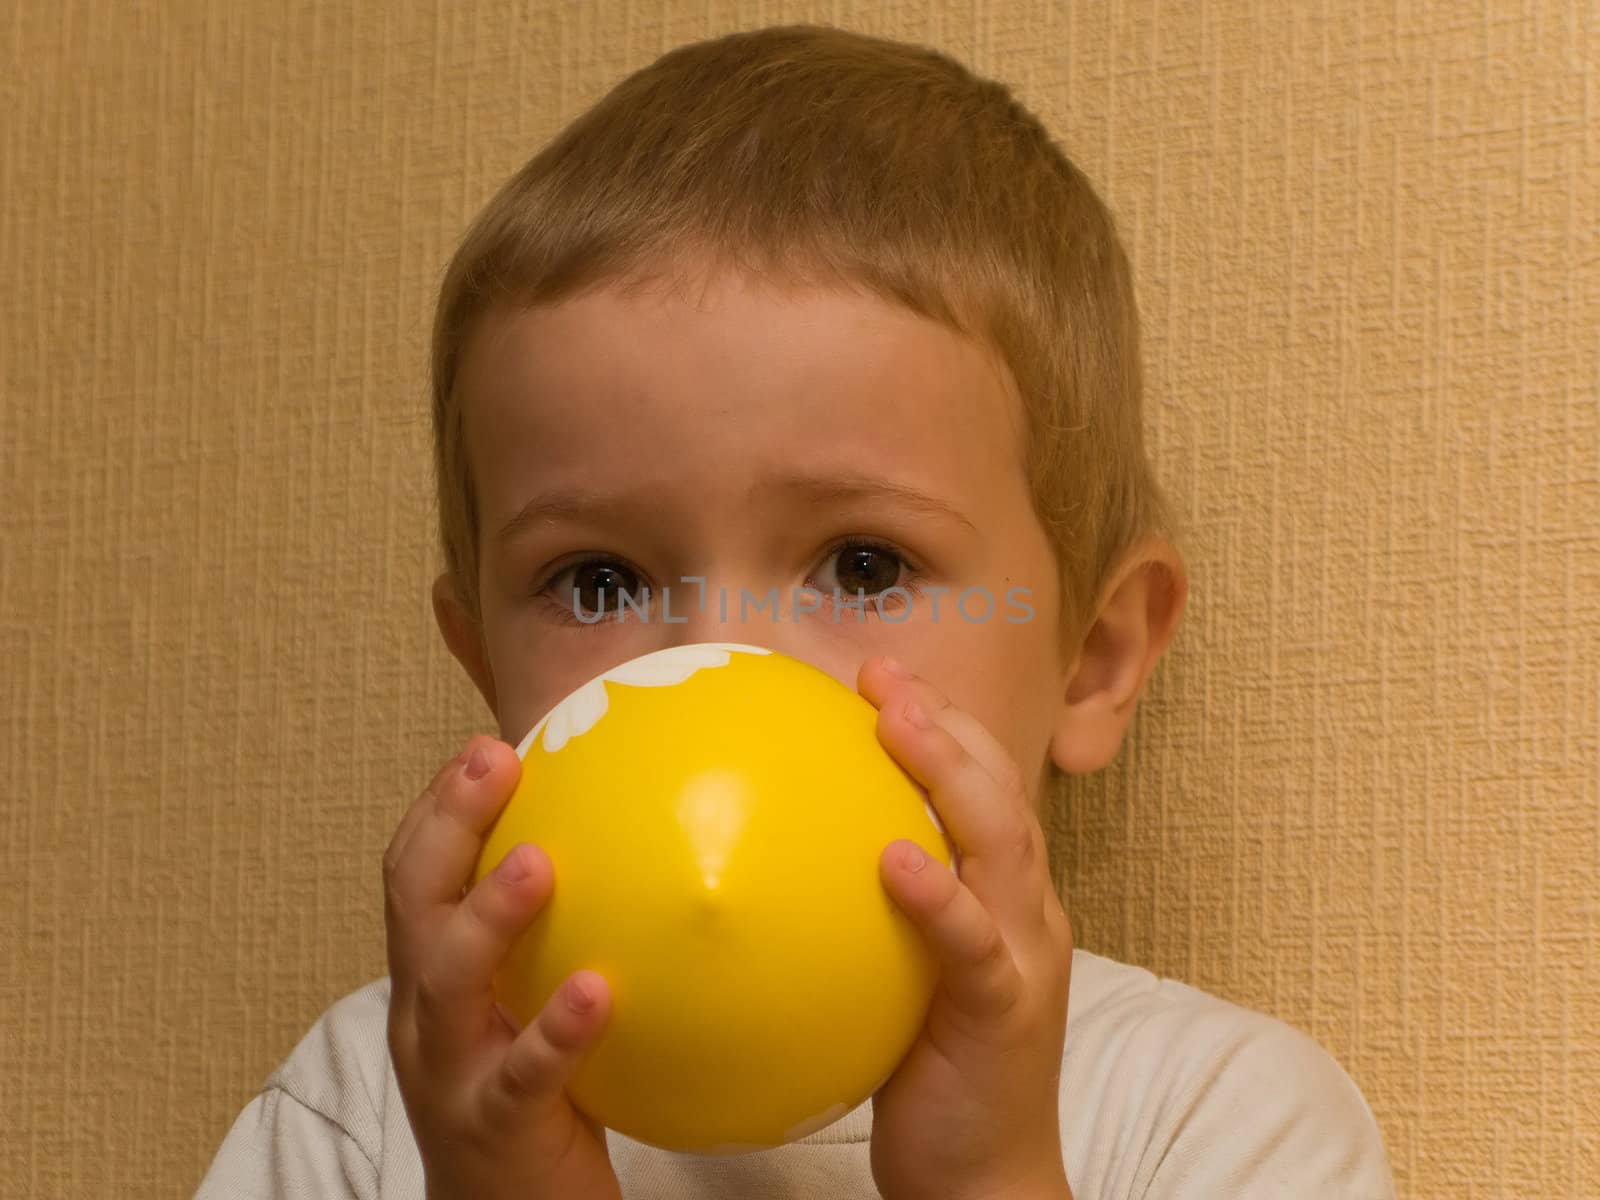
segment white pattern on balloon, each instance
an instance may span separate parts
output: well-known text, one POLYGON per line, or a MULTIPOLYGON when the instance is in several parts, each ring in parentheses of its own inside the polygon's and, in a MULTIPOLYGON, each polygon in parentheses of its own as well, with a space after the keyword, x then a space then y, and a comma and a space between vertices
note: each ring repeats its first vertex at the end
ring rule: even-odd
POLYGON ((772 652, 769 648, 737 643, 693 643, 652 652, 622 664, 590 680, 557 704, 527 734, 517 748, 518 758, 524 758, 541 731, 546 731, 542 744, 548 753, 559 751, 568 741, 591 730, 608 710, 609 697, 604 684, 608 682, 643 687, 665 687, 683 682, 700 670, 728 665, 734 652, 766 655, 772 652))

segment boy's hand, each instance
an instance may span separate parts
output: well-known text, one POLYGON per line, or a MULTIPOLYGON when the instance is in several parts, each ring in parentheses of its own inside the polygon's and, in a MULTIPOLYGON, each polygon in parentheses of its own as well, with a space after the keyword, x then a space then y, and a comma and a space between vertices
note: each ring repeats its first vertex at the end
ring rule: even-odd
POLYGON ((555 882, 549 858, 534 846, 519 846, 476 886, 466 891, 486 833, 520 778, 520 764, 510 747, 490 737, 474 737, 463 754, 440 771, 404 817, 383 859, 390 990, 388 1043, 400 1089, 423 1163, 429 1198, 618 1198, 621 1192, 608 1156, 603 1129, 573 1108, 564 1089, 566 1079, 605 1024, 611 998, 602 976, 582 970, 566 981, 531 1024, 520 1032, 492 997, 491 980, 514 942, 547 902, 555 882), (576 981, 593 1004, 581 1014, 567 1004, 576 981), (519 865, 525 873, 518 879, 507 868, 519 865))
POLYGON ((880 857, 880 873, 889 896, 917 927, 939 964, 939 980, 926 1022, 911 1049, 873 1099, 871 1165, 876 1184, 886 1200, 982 1197, 1000 1200, 1071 1197, 1062 1158, 1058 1098, 1072 954, 1072 927, 1050 879, 1043 833, 1012 758, 980 724, 923 679, 896 675, 890 660, 875 659, 862 666, 860 692, 879 708, 878 733, 883 744, 925 790, 960 855, 957 873, 928 857, 921 870, 910 870, 903 855, 912 844, 897 840, 880 857), (919 728, 912 709, 920 709, 931 723, 919 728))

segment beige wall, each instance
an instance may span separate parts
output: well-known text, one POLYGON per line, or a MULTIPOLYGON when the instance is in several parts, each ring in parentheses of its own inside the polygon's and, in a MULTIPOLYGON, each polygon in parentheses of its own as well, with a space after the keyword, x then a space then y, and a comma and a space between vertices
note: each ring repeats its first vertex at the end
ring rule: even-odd
POLYGON ((239 1107, 329 1002, 384 970, 378 858, 408 798, 486 715, 431 628, 424 354, 431 290, 456 236, 493 187, 582 105, 669 45, 742 26, 814 18, 938 45, 1015 84, 1102 189, 1125 227, 1147 318, 1154 450, 1193 531, 1191 615, 1121 764, 1074 795, 1053 824, 1082 944, 1186 979, 1309 1028, 1347 1065, 1375 1106, 1407 1197, 1600 1195, 1600 773, 1600 334, 1600 15, 1589 0, 1355 5, 1212 3, 458 4, 345 13, 343 5, 33 3, 0 23, 0 367, 0 749, 8 788, 0 847, 0 1193, 33 1196, 171 1196, 191 1189, 239 1107))

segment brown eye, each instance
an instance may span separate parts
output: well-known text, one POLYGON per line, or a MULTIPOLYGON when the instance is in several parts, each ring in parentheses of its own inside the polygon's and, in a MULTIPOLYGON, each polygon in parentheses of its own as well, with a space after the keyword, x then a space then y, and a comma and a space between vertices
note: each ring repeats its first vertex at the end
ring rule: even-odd
POLYGON ((580 610, 586 615, 601 613, 614 614, 620 611, 624 594, 628 596, 631 604, 644 607, 646 590, 635 571, 611 560, 595 559, 579 563, 559 574, 550 585, 554 598, 562 607, 580 610))
POLYGON ((849 544, 839 549, 834 556, 835 572, 841 594, 853 596, 860 592, 870 597, 895 586, 900 582, 904 559, 887 549, 866 544, 849 544))

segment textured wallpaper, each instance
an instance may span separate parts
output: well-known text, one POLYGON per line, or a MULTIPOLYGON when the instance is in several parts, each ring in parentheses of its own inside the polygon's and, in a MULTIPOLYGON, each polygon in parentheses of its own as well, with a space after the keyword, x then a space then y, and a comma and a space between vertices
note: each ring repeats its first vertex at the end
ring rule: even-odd
POLYGON ((397 819, 435 765, 490 719, 434 632, 424 353, 434 287, 457 235, 500 180, 621 75, 679 42, 760 24, 815 19, 935 45, 1014 85, 1110 201, 1132 252, 1147 330, 1153 453, 1184 518, 1193 589, 1187 620, 1118 765, 1062 796, 1050 826, 1080 943, 1275 1014, 1312 1032, 1346 1065, 1375 1107, 1405 1197, 1595 1197, 1600 1189, 1600 11, 1588 0, 1355 4, 1118 2, 513 4, 32 3, 0 14, 0 756, 8 793, 0 808, 0 1194, 31 1197, 168 1196, 191 1192, 236 1113, 322 1010, 384 969, 379 858, 397 819))

